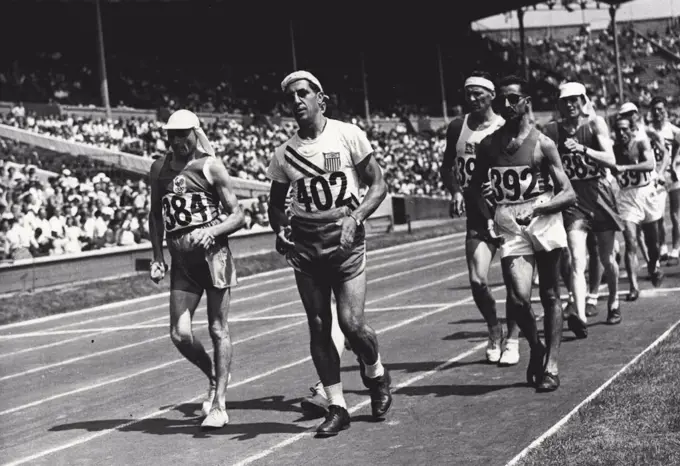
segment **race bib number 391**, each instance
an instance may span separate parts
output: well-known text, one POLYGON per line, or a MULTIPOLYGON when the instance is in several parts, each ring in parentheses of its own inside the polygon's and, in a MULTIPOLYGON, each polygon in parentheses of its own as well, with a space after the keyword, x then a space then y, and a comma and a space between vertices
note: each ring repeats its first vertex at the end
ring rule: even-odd
POLYGON ((357 197, 354 193, 348 191, 348 179, 346 174, 340 170, 329 174, 320 175, 310 178, 301 178, 296 183, 296 202, 301 209, 309 213, 326 211, 331 209, 346 206, 353 210, 359 205, 359 201, 357 197))
POLYGON ((617 180, 621 189, 625 189, 641 187, 645 186, 649 184, 651 180, 651 172, 629 171, 625 171, 617 175, 617 180))
POLYGON ((545 183, 542 177, 539 173, 535 173, 530 167, 524 166, 516 166, 514 167, 496 167, 489 169, 489 178, 494 194, 495 199, 498 204, 518 203, 530 200, 538 196, 546 191, 545 183))
POLYGON ((215 218, 218 214, 216 206, 209 201, 205 193, 187 193, 182 195, 178 194, 166 194, 162 200, 163 215, 165 223, 165 229, 169 232, 179 230, 190 226, 201 225, 215 218))
POLYGON ((605 175, 604 168, 600 167, 594 160, 579 153, 566 153, 561 155, 561 159, 564 170, 570 180, 586 180, 601 177, 605 175))

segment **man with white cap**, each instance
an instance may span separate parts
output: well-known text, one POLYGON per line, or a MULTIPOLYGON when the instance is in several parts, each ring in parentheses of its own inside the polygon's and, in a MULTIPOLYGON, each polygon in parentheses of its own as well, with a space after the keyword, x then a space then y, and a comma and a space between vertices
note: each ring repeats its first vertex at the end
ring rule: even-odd
POLYGON ((281 86, 299 127, 296 134, 276 149, 266 173, 272 181, 269 212, 270 223, 277 236, 277 250, 285 255, 294 270, 299 293, 308 317, 311 355, 329 401, 328 414, 317 430, 318 436, 332 436, 349 427, 350 423, 340 378, 340 359, 332 338, 331 292, 336 298, 338 323, 360 361, 363 382, 369 388, 373 417, 383 418, 392 405, 391 382, 390 374, 382 364, 375 332, 365 322, 366 273, 365 232, 363 223, 379 206, 387 194, 387 187, 369 141, 363 131, 354 125, 325 117, 326 96, 318 79, 308 71, 297 71, 285 77, 281 86), (285 212, 287 195, 292 184, 290 228, 285 212), (369 186, 366 196, 360 202, 359 183, 369 186))
MULTIPOLYGON (((667 194, 666 189, 673 186, 672 176, 666 179, 665 175, 671 166, 671 158, 677 148, 674 138, 678 136, 674 131, 675 126, 666 121, 665 114, 665 103, 663 99, 654 98, 650 104, 652 108, 652 125, 647 125, 641 116, 638 107, 630 102, 624 103, 619 110, 619 116, 630 120, 636 133, 636 137, 648 139, 654 152, 655 164, 655 170, 651 173, 652 181, 658 194, 654 200, 665 210, 667 194)), ((668 260, 668 249, 666 244, 664 219, 663 214, 658 221, 657 231, 660 251, 659 261, 668 260)), ((637 233, 638 248, 646 262, 650 262, 649 253, 644 235, 643 229, 639 227, 637 233)), ((636 300, 639 294, 639 290, 631 289, 628 300, 636 300)))
POLYGON ((668 265, 678 265, 680 252, 680 162, 678 158, 680 147, 680 129, 668 120, 667 103, 665 98, 655 96, 650 103, 651 124, 647 126, 648 133, 652 133, 656 135, 655 139, 650 138, 655 155, 658 190, 666 189, 670 201, 670 209, 672 225, 672 248, 669 253, 666 242, 664 216, 659 221, 658 229, 660 245, 660 261, 668 261, 668 265))
POLYGON ((149 225, 153 254, 150 275, 155 282, 162 280, 168 268, 163 256, 163 237, 166 232, 168 248, 171 255, 170 328, 171 339, 182 355, 202 370, 209 379, 209 394, 202 407, 205 418, 202 422, 203 427, 220 428, 230 421, 226 409, 226 393, 232 354, 232 348, 227 321, 230 302, 230 288, 237 284, 233 258, 229 248, 228 237, 244 225, 244 215, 233 190, 228 172, 222 161, 217 157, 195 114, 184 109, 172 113, 165 127, 172 152, 154 161, 150 169, 151 203, 149 225), (207 300, 207 312, 210 336, 214 347, 214 365, 200 341, 193 336, 191 320, 205 290, 207 300))
POLYGON ((504 240, 500 248, 502 274, 507 291, 506 311, 517 323, 530 346, 530 358, 526 374, 527 382, 541 392, 555 391, 559 386, 558 358, 562 335, 562 315, 559 291, 559 258, 567 242, 561 212, 576 201, 569 179, 565 175, 555 143, 536 129, 528 83, 520 77, 508 76, 499 85, 500 102, 505 123, 500 129, 483 139, 477 147, 477 164, 470 188, 482 211, 489 210, 486 200, 495 203, 494 225, 504 240), (531 303, 533 271, 538 268, 540 298, 545 314, 545 347, 539 337, 531 303))
POLYGON ((513 365, 519 363, 519 329, 513 319, 507 318, 508 334, 503 345, 503 330, 497 318, 496 303, 488 287, 488 272, 498 246, 498 240, 490 226, 489 218, 485 218, 468 190, 476 162, 476 147, 485 137, 494 132, 504 124, 505 120, 493 111, 492 104, 495 97, 495 86, 487 72, 474 72, 466 80, 464 86, 466 100, 471 112, 462 118, 456 118, 448 126, 446 139, 447 143, 440 172, 444 184, 452 196, 452 208, 455 215, 466 213, 466 255, 471 289, 474 300, 488 327, 489 335, 486 351, 487 362, 503 365, 513 365))
POLYGON ((616 232, 621 230, 623 226, 618 214, 615 197, 611 184, 607 179, 605 169, 613 167, 615 163, 609 131, 603 118, 596 115, 583 84, 569 81, 560 87, 558 106, 561 119, 546 126, 543 132, 557 144, 564 170, 571 182, 578 202, 563 212, 564 225, 567 232, 570 256, 571 276, 563 277, 573 297, 576 313, 570 313, 567 319, 568 326, 578 338, 587 338, 586 309, 588 303, 596 305, 597 295, 589 297, 585 273, 588 261, 587 237, 590 232, 596 236, 597 251, 590 252, 598 254, 604 268, 609 291, 607 324, 615 324, 621 321, 618 297, 618 265, 615 258, 614 245, 616 232))
POLYGON ((648 270, 654 286, 659 287, 664 276, 659 265, 658 220, 663 214, 665 204, 658 201, 660 195, 654 183, 655 161, 652 147, 647 136, 637 131, 631 117, 619 115, 616 124, 616 142, 614 149, 617 165, 611 170, 617 177, 620 188, 617 197, 621 217, 625 223, 624 236, 626 248, 625 263, 629 277, 631 293, 638 293, 636 235, 638 227, 642 228, 649 255, 648 270))

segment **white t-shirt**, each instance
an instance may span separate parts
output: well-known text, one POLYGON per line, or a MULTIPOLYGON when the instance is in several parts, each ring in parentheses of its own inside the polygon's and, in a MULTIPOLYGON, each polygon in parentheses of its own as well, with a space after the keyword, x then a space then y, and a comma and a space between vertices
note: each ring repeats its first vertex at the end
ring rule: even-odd
POLYGON ((322 133, 315 140, 303 140, 296 134, 276 149, 267 171, 268 178, 276 182, 293 184, 290 210, 294 216, 319 219, 336 219, 346 216, 345 205, 352 211, 360 204, 359 178, 355 167, 374 151, 365 133, 357 126, 328 118, 326 125, 322 133))

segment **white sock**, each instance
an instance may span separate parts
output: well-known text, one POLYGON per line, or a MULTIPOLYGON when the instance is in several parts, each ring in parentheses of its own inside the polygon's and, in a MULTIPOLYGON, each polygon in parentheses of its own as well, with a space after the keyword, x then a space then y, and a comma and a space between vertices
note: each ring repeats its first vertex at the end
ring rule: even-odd
POLYGON ((365 363, 365 372, 367 377, 373 379, 384 375, 384 368, 381 362, 380 355, 378 354, 377 360, 374 365, 369 365, 365 363))
POLYGON ((574 297, 573 292, 569 292, 568 301, 570 303, 574 303, 574 297))
POLYGON ((346 409, 346 404, 343 393, 342 382, 329 386, 324 386, 324 390, 329 401, 329 405, 336 405, 342 407, 346 409))
POLYGON ((597 305, 598 299, 598 295, 596 294, 590 294, 590 292, 587 296, 586 304, 588 304, 597 305))

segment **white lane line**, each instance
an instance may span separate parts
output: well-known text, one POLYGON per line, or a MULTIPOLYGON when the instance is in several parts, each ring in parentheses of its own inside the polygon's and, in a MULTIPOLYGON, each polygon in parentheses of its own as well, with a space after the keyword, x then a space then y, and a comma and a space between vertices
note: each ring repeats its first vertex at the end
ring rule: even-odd
MULTIPOLYGON (((78 362, 91 358, 109 354, 139 346, 145 344, 166 339, 166 335, 152 338, 122 346, 96 352, 58 362, 37 367, 28 370, 6 375, 0 378, 0 382, 11 379, 78 362)), ((367 302, 366 305, 390 299, 409 293, 437 285, 468 274, 468 271, 457 273, 441 279, 394 292, 367 302)), ((79 393, 88 389, 97 388, 101 386, 120 381, 148 372, 151 368, 141 372, 115 379, 108 382, 102 382, 95 384, 90 388, 84 387, 73 393, 79 393)), ((1 411, 0 415, 11 413, 24 408, 31 407, 56 398, 61 398, 65 394, 60 394, 48 398, 14 408, 8 411, 1 411)), ((174 364, 184 360, 184 358, 179 358, 171 362, 174 364)), ((269 334, 271 332, 265 332, 256 336, 258 338, 269 334)), ((284 326, 279 329, 282 330, 288 328, 288 326, 284 326)), ((204 325, 199 325, 195 327, 204 327, 204 325)), ((404 274, 401 271, 398 275, 404 274)), ((297 323, 307 322, 306 320, 297 323)), ((70 391, 66 394, 72 394, 70 391)))
MULTIPOLYGON (((206 395, 203 393, 164 409, 156 411, 135 420, 107 429, 75 439, 71 441, 34 454, 27 457, 23 457, 6 464, 6 466, 15 466, 31 462, 44 457, 91 441, 119 430, 123 430, 146 420, 160 416, 176 409, 180 406, 198 401, 206 395)), ((429 312, 424 313, 415 317, 376 331, 379 334, 396 329, 445 311, 453 307, 472 301, 472 297, 470 296, 429 312)), ((289 369, 311 361, 311 356, 286 364, 236 383, 229 384, 231 388, 245 385, 281 371, 289 369)), ((449 364, 463 358, 484 347, 486 343, 476 345, 469 350, 448 361, 449 364)), ((410 383, 414 383, 422 379, 418 379, 410 383)), ((360 403, 362 408, 366 403, 360 403)), ((355 408, 353 412, 359 409, 355 408)))
MULTIPOLYGON (((70 328, 108 320, 115 319, 168 307, 168 302, 136 310, 128 311, 75 322, 55 327, 51 327, 34 333, 38 335, 42 332, 48 332, 70 328)), ((371 266, 368 270, 373 271, 380 270, 417 259, 427 259, 432 257, 436 257, 455 252, 464 249, 464 245, 449 249, 442 250, 427 254, 420 255, 416 258, 411 257, 395 260, 380 264, 371 266)), ((285 288, 281 288, 239 298, 233 299, 231 305, 237 304, 297 289, 296 284, 285 288)), ((255 287, 262 288, 267 287, 273 283, 293 279, 292 272, 291 275, 273 280, 269 280, 263 283, 254 283, 245 287, 240 287, 236 289, 239 292, 244 289, 255 287)), ((245 317, 252 315, 256 315, 263 312, 259 311, 241 314, 245 317)), ((0 335, 1 339, 10 335, 0 335)), ((239 317, 242 315, 236 315, 233 317, 239 317)), ((5 330, 1 326, 0 331, 5 330)), ((204 306, 198 309, 204 309, 204 306)))
POLYGON ((676 322, 640 353, 625 365, 609 379, 600 386, 566 415, 549 429, 536 439, 505 465, 508 466, 515 466, 531 452, 537 448, 547 439, 553 435, 586 405, 595 398, 622 374, 625 372, 643 356, 664 341, 680 323, 680 320, 676 322))
MULTIPOLYGON (((482 343, 473 347, 469 350, 453 357, 443 363, 428 371, 412 377, 393 387, 393 392, 397 392, 398 390, 414 384, 444 370, 453 364, 465 358, 486 347, 486 343, 482 343)), ((304 432, 299 433, 294 436, 258 453, 238 462, 233 466, 244 466, 266 457, 306 437, 310 437, 315 435, 316 425, 304 432)), ((347 409, 350 415, 370 404, 371 400, 369 398, 347 409)))
MULTIPOLYGON (((132 330, 139 330, 159 328, 165 328, 169 325, 168 321, 163 323, 142 323, 125 326, 101 328, 89 328, 83 329, 63 330, 40 332, 31 332, 6 336, 4 340, 34 337, 84 333, 93 332, 99 333, 132 330)), ((283 320, 292 318, 307 317, 303 311, 299 313, 283 314, 268 316, 229 319, 229 324, 240 322, 253 322, 273 320, 283 320)), ((437 304, 415 305, 411 305, 392 307, 365 309, 365 313, 378 313, 407 311, 417 309, 426 309, 433 308, 445 305, 445 303, 435 303, 437 304)), ((208 320, 194 320, 193 325, 208 325, 208 320)), ((167 320, 167 317, 162 318, 167 320)))
MULTIPOLYGON (((0 330, 23 327, 66 318, 76 316, 102 311, 118 307, 131 305, 150 300, 165 298, 169 297, 169 291, 148 296, 124 300, 93 307, 60 314, 51 315, 14 323, 0 325, 0 330)), ((441 242, 462 236, 465 233, 456 233, 450 235, 442 236, 398 245, 373 251, 367 253, 368 257, 378 256, 385 253, 398 250, 412 248, 433 243, 437 243, 441 242)), ((244 281, 248 281, 266 277, 286 272, 290 272, 290 268, 284 268, 252 275, 241 279, 244 281)))
MULTIPOLYGON (((19 411, 44 404, 51 401, 98 388, 107 385, 123 381, 171 366, 185 360, 184 358, 180 358, 170 361, 129 374, 82 387, 66 392, 64 392, 26 404, 5 410, 0 412, 0 415, 7 415, 19 411)), ((298 321, 273 329, 239 340, 233 342, 233 346, 239 344, 279 332, 307 322, 305 321, 298 321)))

